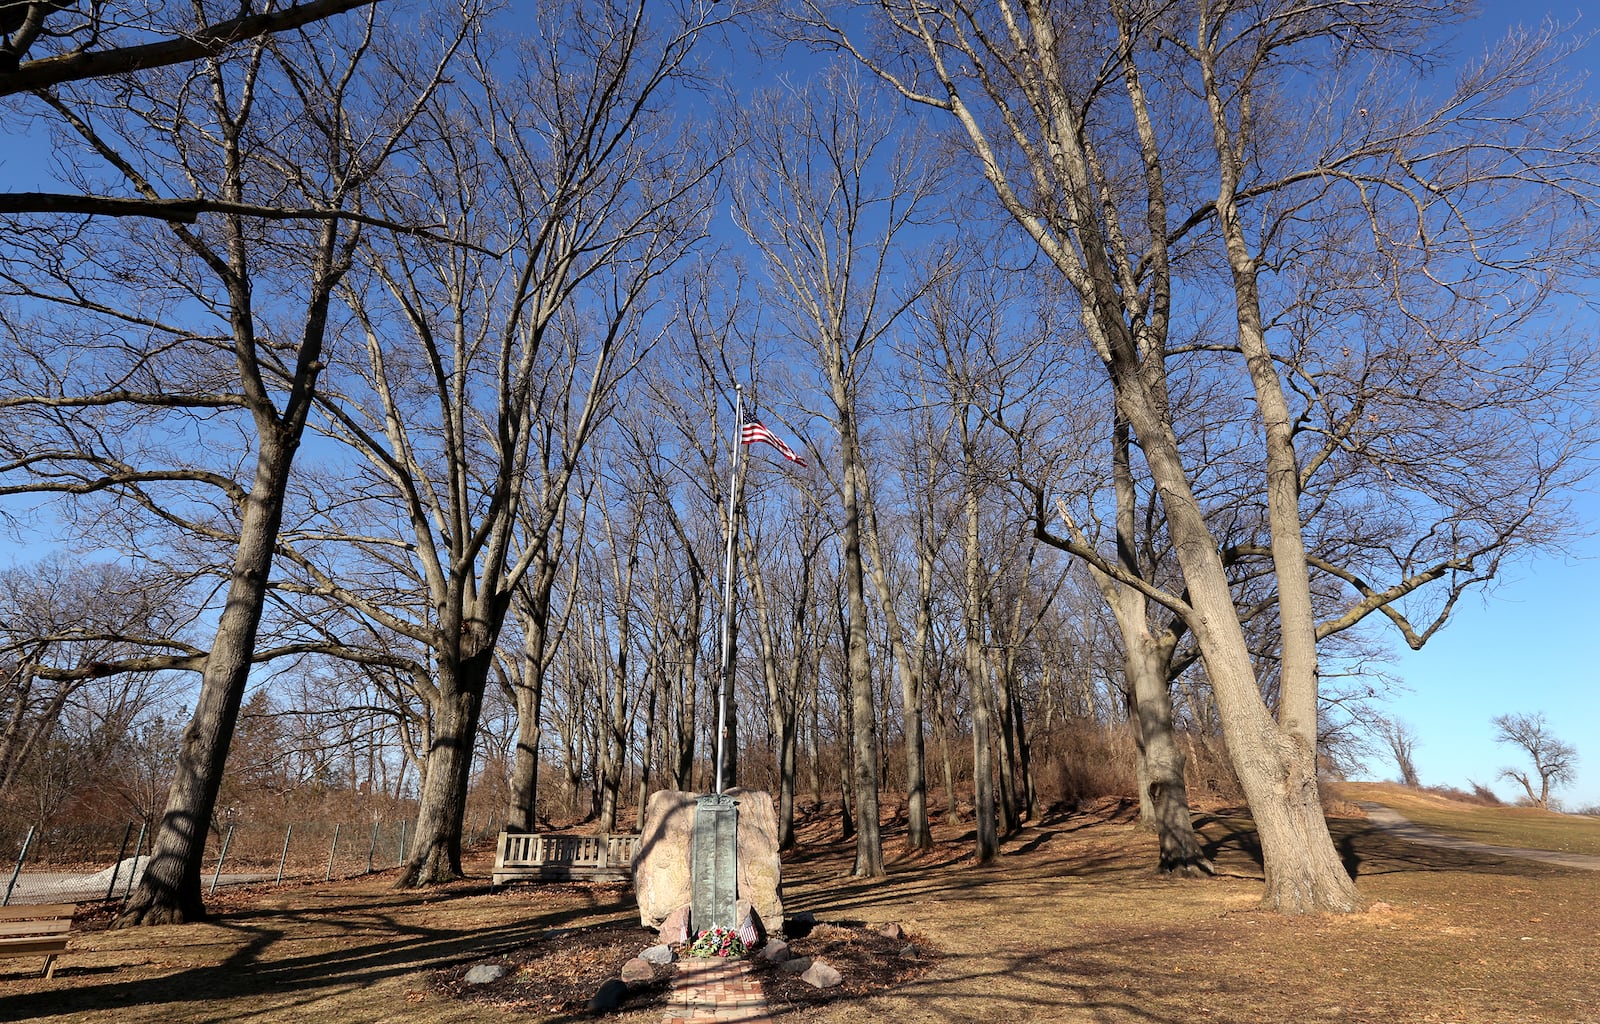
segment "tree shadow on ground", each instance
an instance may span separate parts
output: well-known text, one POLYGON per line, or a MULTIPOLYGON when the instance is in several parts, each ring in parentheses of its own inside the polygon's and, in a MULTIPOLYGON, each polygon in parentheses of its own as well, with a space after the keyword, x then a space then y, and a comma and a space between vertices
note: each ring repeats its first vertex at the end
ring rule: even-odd
MULTIPOLYGON (((1353 879, 1408 872, 1459 872, 1504 875, 1524 874, 1536 867, 1533 863, 1487 853, 1430 846, 1413 842, 1369 825, 1364 819, 1331 817, 1326 820, 1344 866, 1353 879)), ((1248 817, 1199 813, 1194 815, 1195 829, 1202 835, 1205 854, 1215 862, 1252 865, 1257 869, 1263 868, 1263 854, 1255 825, 1248 817)))
POLYGON ((426 910, 447 916, 455 905, 483 895, 483 886, 452 892, 399 892, 338 898, 309 909, 266 907, 218 915, 203 924, 132 930, 119 935, 149 936, 150 946, 132 946, 129 951, 156 959, 192 947, 232 948, 223 956, 161 976, 129 979, 126 971, 95 965, 80 969, 60 960, 56 977, 75 982, 69 987, 11 996, 0 1003, 0 1021, 22 1021, 44 1016, 176 1004, 222 1004, 234 1000, 271 1009, 272 1016, 288 1015, 339 990, 369 987, 381 981, 494 955, 527 944, 549 928, 575 922, 592 923, 597 912, 629 910, 627 904, 586 901, 490 926, 427 924, 426 910))

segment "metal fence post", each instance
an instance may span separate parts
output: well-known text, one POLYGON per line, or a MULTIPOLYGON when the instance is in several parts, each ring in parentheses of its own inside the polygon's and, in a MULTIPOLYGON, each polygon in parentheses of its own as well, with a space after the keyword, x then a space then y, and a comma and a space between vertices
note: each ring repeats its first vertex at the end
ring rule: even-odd
POLYGON ((25 860, 35 833, 35 826, 30 826, 27 832, 13 872, 3 898, 0 902, 0 906, 9 905, 9 901, 20 874, 20 869, 25 860))
POLYGON ((332 841, 330 845, 330 849, 325 876, 325 881, 331 880, 331 873, 337 847, 340 829, 340 824, 336 823, 332 841))
POLYGON ((123 858, 126 852, 128 839, 132 836, 134 822, 129 822, 115 861, 111 878, 108 884, 108 889, 104 898, 107 902, 112 898, 123 858))
POLYGON ((398 853, 397 866, 405 864, 406 837, 406 832, 407 822, 401 820, 398 845, 398 853))
POLYGON ((292 823, 286 827, 286 831, 279 864, 275 885, 281 884, 287 852, 292 834, 292 823))
POLYGON ((366 873, 372 873, 376 845, 378 840, 381 823, 375 822, 373 828, 366 865, 366 873))
POLYGON ((219 854, 219 859, 215 869, 209 892, 214 893, 218 883, 234 830, 234 826, 230 824, 219 854))

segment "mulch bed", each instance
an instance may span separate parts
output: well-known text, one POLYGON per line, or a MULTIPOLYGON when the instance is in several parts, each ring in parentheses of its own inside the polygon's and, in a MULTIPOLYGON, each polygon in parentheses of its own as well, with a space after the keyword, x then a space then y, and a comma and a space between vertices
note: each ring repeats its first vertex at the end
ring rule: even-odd
MULTIPOLYGON (((514 1011, 573 1014, 585 1012, 589 1001, 607 980, 618 976, 624 963, 655 942, 655 932, 634 925, 619 924, 578 929, 555 929, 513 953, 478 962, 504 965, 510 969, 500 980, 480 985, 468 985, 463 978, 477 962, 434 973, 437 989, 456 998, 502 1007, 514 1011)), ((664 1013, 676 966, 656 966, 653 982, 631 986, 618 1011, 630 1011, 659 1007, 664 1013)))
POLYGON ((866 925, 817 923, 808 933, 792 938, 788 943, 793 957, 820 960, 835 968, 843 977, 840 985, 826 989, 815 989, 796 972, 789 972, 757 955, 752 962, 753 975, 760 980, 770 1009, 776 1015, 845 998, 858 998, 893 989, 928 972, 941 955, 914 933, 894 939, 866 925))
MULTIPOLYGON (((437 990, 458 999, 524 1012, 574 1014, 585 1013, 589 1000, 607 980, 618 976, 624 963, 657 940, 654 932, 629 923, 578 929, 556 929, 510 954, 434 972, 433 979, 437 990), (464 975, 480 963, 501 964, 509 969, 502 978, 486 984, 468 985, 464 975)), ((752 975, 759 980, 774 1015, 842 999, 865 996, 901 985, 929 970, 940 955, 915 935, 893 938, 865 925, 818 923, 789 942, 793 957, 822 960, 840 972, 843 983, 830 989, 815 989, 796 972, 789 972, 755 954, 751 959, 752 975)), ((655 966, 653 982, 631 986, 617 1013, 667 1007, 677 964, 655 966)))

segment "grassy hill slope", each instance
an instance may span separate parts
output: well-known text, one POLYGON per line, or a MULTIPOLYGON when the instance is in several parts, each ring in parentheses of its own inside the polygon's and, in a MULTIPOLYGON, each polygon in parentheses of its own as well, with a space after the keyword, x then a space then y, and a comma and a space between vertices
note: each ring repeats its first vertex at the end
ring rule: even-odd
POLYGON ((1334 787, 1342 798, 1351 802, 1368 801, 1387 805, 1418 824, 1447 835, 1498 845, 1594 855, 1600 855, 1600 818, 1556 813, 1528 807, 1492 807, 1458 801, 1430 791, 1413 789, 1390 783, 1344 783, 1334 787))

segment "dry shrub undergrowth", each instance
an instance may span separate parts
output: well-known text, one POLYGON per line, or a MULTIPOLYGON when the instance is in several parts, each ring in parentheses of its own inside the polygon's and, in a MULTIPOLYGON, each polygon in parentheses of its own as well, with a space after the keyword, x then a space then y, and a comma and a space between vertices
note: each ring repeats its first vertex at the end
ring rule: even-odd
MULTIPOLYGON (((1059 807, 1083 806, 1104 798, 1138 799, 1138 789, 1134 742, 1128 726, 1107 727, 1085 722, 1071 721, 1054 727, 1049 733, 1035 740, 1034 756, 1041 759, 1038 781, 1043 806, 1059 807)), ((1192 806, 1206 808, 1242 804, 1242 791, 1220 739, 1184 732, 1177 737, 1185 755, 1185 780, 1192 806)))

